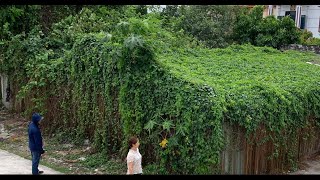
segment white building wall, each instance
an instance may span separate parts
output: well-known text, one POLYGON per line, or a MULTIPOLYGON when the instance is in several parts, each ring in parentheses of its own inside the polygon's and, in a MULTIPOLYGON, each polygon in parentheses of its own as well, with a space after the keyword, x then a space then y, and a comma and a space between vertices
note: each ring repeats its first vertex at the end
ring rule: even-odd
POLYGON ((320 10, 320 5, 306 5, 301 7, 306 7, 307 11, 306 14, 302 14, 305 15, 306 15, 306 29, 312 32, 314 37, 320 38, 319 28, 320 10))
POLYGON ((276 15, 276 18, 278 13, 279 13, 279 9, 278 6, 275 6, 273 9, 273 15, 276 15))
POLYGON ((285 16, 285 12, 288 11, 290 11, 290 5, 277 5, 277 9, 276 7, 277 11, 275 12, 277 12, 276 16, 285 16))
MULTIPOLYGON (((320 5, 302 5, 302 15, 306 15, 305 28, 313 33, 313 37, 320 38, 319 28, 320 10, 320 5)), ((285 16, 285 12, 288 11, 290 11, 290 5, 277 5, 275 13, 275 16, 285 16)))

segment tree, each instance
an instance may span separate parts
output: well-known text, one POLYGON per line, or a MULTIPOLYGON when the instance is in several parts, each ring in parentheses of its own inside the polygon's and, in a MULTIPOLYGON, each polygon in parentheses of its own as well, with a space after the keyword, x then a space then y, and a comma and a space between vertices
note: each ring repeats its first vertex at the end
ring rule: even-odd
POLYGON ((179 12, 178 11, 179 8, 178 5, 167 5, 166 8, 163 9, 161 13, 162 16, 166 16, 173 17, 173 16, 177 17, 179 12))
POLYGON ((296 28, 293 20, 289 16, 285 17, 280 20, 275 18, 274 16, 269 16, 263 19, 263 12, 264 6, 256 6, 250 11, 243 11, 235 23, 234 31, 233 35, 233 39, 240 44, 249 43, 253 45, 260 46, 268 46, 276 48, 280 48, 280 46, 287 44, 295 43, 299 41, 299 29, 296 28))
POLYGON ((240 11, 240 6, 224 5, 212 5, 208 6, 198 5, 193 6, 180 6, 178 10, 178 14, 175 12, 173 7, 167 14, 172 15, 178 15, 181 19, 179 26, 182 29, 187 33, 193 36, 199 40, 203 42, 209 47, 224 47, 232 43, 232 39, 231 37, 233 29, 233 25, 240 11))
POLYGON ((278 20, 279 24, 279 28, 275 35, 275 40, 279 43, 275 46, 273 47, 279 48, 283 45, 291 44, 300 42, 299 41, 299 38, 301 33, 299 28, 296 27, 294 22, 288 15, 280 20, 278 20))
POLYGON ((141 15, 145 15, 149 12, 148 11, 147 5, 139 5, 136 7, 136 11, 138 15, 140 12, 141 15))
POLYGON ((51 27, 53 24, 58 22, 64 18, 70 15, 74 15, 80 13, 80 12, 83 7, 83 5, 62 5, 64 6, 58 5, 53 5, 55 6, 49 5, 42 5, 41 8, 40 12, 41 20, 41 24, 42 30, 45 35, 48 35, 52 27, 51 27))
POLYGON ((241 14, 236 18, 235 27, 234 25, 233 39, 239 43, 248 43, 255 44, 255 38, 258 34, 259 26, 259 24, 262 19, 263 10, 263 6, 256 6, 250 11, 245 8, 241 11, 241 14))
POLYGON ((1 5, 0 8, 0 39, 5 40, 10 39, 11 34, 12 35, 16 35, 22 33, 27 33, 31 30, 32 30, 34 26, 38 25, 39 21, 39 16, 37 12, 39 10, 39 6, 21 5, 1 5))

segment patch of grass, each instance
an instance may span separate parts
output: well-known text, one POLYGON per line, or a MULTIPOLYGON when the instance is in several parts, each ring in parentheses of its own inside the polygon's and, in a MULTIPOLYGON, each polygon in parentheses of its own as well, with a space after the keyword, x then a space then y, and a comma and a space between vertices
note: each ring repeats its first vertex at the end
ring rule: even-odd
POLYGON ((61 166, 61 164, 55 164, 51 162, 45 161, 47 160, 43 160, 39 163, 50 168, 54 169, 56 171, 66 174, 72 174, 72 170, 71 170, 66 166, 61 166))
POLYGON ((320 55, 316 58, 312 59, 309 61, 307 62, 309 62, 320 65, 320 55))
POLYGON ((96 167, 104 165, 107 161, 108 162, 107 158, 104 154, 100 153, 95 153, 97 154, 93 154, 86 157, 85 161, 82 162, 82 163, 85 167, 96 168, 96 167))
POLYGON ((102 171, 106 174, 126 174, 127 166, 126 167, 126 162, 123 162, 119 160, 111 159, 104 162, 104 163, 101 167, 102 171))
POLYGON ((80 158, 81 157, 83 156, 80 154, 75 154, 69 153, 71 154, 67 154, 64 158, 64 159, 71 160, 76 160, 80 158))
POLYGON ((125 174, 126 172, 126 163, 116 159, 110 159, 105 155, 102 153, 94 153, 96 154, 92 154, 85 156, 84 155, 85 159, 84 161, 81 161, 81 165, 82 165, 87 168, 88 168, 89 171, 93 172, 98 169, 99 169, 100 173, 107 174, 125 174))
POLYGON ((143 174, 150 175, 159 175, 163 174, 161 175, 167 174, 166 170, 162 167, 158 166, 160 165, 155 164, 151 164, 146 166, 143 168, 143 174))
POLYGON ((12 143, 7 140, 5 140, 0 142, 0 149, 4 150, 17 155, 27 159, 31 159, 30 154, 30 152, 28 151, 22 151, 19 144, 15 143, 12 143))
POLYGON ((287 53, 291 53, 296 54, 301 53, 298 55, 303 54, 305 55, 305 58, 301 58, 301 61, 306 62, 311 62, 316 64, 320 64, 320 55, 318 54, 316 54, 312 52, 299 52, 291 50, 289 51, 287 51, 287 53))

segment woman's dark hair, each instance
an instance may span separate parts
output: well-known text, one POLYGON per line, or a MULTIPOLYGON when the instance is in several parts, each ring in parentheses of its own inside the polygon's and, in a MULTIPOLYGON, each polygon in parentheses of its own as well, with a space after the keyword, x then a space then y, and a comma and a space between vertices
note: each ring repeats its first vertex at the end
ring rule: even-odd
POLYGON ((135 145, 138 141, 138 138, 134 136, 130 137, 128 143, 130 149, 134 143, 135 145))

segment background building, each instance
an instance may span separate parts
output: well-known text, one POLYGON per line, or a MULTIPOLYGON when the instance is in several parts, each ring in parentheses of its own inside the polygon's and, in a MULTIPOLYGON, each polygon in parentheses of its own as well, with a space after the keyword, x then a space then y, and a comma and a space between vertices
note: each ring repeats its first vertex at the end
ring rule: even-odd
POLYGON ((320 5, 267 5, 264 11, 263 16, 265 17, 269 15, 272 15, 279 19, 284 17, 285 16, 289 15, 295 22, 297 27, 301 29, 307 29, 307 30, 312 32, 313 33, 313 37, 320 38, 320 5))

